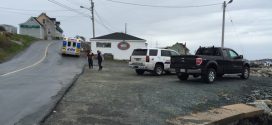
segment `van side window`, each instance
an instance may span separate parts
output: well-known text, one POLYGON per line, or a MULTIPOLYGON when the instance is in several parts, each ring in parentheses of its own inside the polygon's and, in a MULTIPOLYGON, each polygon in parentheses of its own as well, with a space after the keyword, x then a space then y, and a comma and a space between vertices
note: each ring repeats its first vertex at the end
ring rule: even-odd
POLYGON ((152 49, 150 49, 149 52, 149 56, 157 56, 158 50, 152 49))
POLYGON ((81 47, 80 43, 77 43, 77 48, 80 48, 81 47))
POLYGON ((73 47, 76 47, 76 42, 73 42, 73 47))
POLYGON ((166 50, 161 50, 161 56, 171 57, 169 56, 171 56, 171 52, 166 50))

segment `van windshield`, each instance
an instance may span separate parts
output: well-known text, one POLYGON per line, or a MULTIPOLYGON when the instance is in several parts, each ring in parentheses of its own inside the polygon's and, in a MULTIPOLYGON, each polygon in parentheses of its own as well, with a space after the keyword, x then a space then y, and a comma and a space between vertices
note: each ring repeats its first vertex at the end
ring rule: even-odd
POLYGON ((147 55, 147 49, 135 49, 132 54, 132 55, 137 56, 143 56, 147 55))

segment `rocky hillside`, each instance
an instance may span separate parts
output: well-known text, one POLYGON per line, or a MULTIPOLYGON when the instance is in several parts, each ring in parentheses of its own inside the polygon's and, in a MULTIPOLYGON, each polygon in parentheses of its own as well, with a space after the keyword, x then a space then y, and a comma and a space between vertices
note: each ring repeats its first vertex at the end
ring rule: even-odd
POLYGON ((13 34, 2 32, 0 32, 0 63, 1 63, 11 58, 15 55, 17 54, 26 48, 37 39, 32 37, 23 35, 13 34))
POLYGON ((251 68, 251 73, 253 76, 264 77, 272 77, 272 67, 264 67, 262 68, 251 68))

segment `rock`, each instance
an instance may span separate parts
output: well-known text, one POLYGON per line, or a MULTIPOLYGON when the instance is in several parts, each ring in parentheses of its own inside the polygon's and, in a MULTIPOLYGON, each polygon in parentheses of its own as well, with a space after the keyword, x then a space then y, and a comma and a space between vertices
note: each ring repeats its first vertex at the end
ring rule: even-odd
POLYGON ((272 111, 267 104, 270 100, 269 101, 265 100, 257 100, 257 101, 250 103, 248 103, 248 104, 256 107, 260 109, 262 109, 266 112, 264 113, 271 113, 272 111))

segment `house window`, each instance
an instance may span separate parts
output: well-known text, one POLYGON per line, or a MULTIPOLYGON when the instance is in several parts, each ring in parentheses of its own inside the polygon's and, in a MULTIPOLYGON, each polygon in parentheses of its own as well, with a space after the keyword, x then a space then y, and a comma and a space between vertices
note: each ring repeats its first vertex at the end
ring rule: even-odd
POLYGON ((45 24, 45 19, 43 19, 43 24, 45 24))
POLYGON ((96 45, 96 47, 105 48, 111 48, 111 43, 105 43, 97 42, 96 45))

